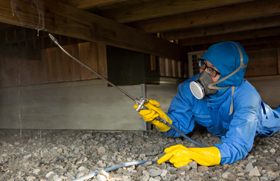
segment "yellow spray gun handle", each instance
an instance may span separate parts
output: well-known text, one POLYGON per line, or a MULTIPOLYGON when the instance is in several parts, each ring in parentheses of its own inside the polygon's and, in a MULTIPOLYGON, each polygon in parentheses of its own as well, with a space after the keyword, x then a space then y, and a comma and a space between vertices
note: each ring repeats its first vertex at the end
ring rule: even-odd
MULTIPOLYGON (((138 113, 140 110, 148 110, 144 105, 144 104, 149 102, 149 99, 142 97, 139 98, 141 99, 136 99, 135 103, 137 103, 135 104, 139 106, 135 109, 138 113)), ((166 124, 166 121, 160 117, 156 117, 155 119, 165 124, 166 124)))
POLYGON ((139 100, 137 99, 135 100, 135 104, 138 105, 137 109, 134 109, 138 112, 141 110, 147 110, 147 109, 144 105, 144 104, 149 102, 149 99, 142 97, 141 96, 139 100))

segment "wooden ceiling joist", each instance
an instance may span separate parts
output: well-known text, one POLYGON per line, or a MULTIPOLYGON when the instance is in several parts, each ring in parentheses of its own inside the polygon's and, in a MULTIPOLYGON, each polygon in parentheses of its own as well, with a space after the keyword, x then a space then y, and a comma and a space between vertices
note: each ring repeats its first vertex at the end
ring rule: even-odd
POLYGON ((238 21, 248 19, 278 15, 280 14, 280 0, 259 0, 257 1, 249 2, 227 6, 203 10, 201 11, 192 12, 176 15, 146 20, 130 23, 128 23, 129 26, 148 32, 152 33, 168 31, 201 26, 209 26, 215 24, 219 24, 234 21, 238 21))
POLYGON ((227 41, 235 41, 247 39, 251 39, 264 37, 275 36, 279 36, 280 34, 280 27, 277 27, 273 28, 262 29, 251 31, 247 31, 236 33, 231 33, 215 36, 211 36, 196 38, 192 38, 188 39, 180 40, 180 45, 187 46, 188 46, 213 43, 227 41))
POLYGON ((126 0, 58 0, 61 2, 74 7, 81 9, 91 9, 91 8, 103 6, 112 4, 122 2, 128 1, 126 0))
POLYGON ((154 18, 173 15, 183 13, 217 7, 233 4, 245 2, 252 1, 254 0, 198 0, 200 1, 194 0, 161 0, 159 1, 153 1, 139 4, 132 6, 128 6, 121 8, 106 11, 101 15, 103 16, 121 23, 125 23, 137 21, 154 18))
MULTIPOLYGON (((280 36, 272 36, 268 37, 256 38, 251 39, 247 39, 237 40, 245 49, 247 51, 255 50, 266 49, 279 48, 280 46, 280 36)), ((204 50, 206 50, 212 45, 217 42, 213 42, 206 44, 202 44, 196 45, 186 46, 186 50, 189 52, 199 51, 204 50)))
POLYGON ((177 45, 127 26, 84 11, 61 3, 53 0, 41 0, 42 4, 36 4, 32 11, 31 0, 25 0, 17 1, 13 10, 15 10, 15 16, 13 16, 10 0, 2 0, 0 3, 0 22, 18 26, 22 26, 33 29, 38 29, 47 30, 48 32, 67 36, 89 41, 100 42, 113 46, 135 51, 159 56, 177 60, 185 60, 186 53, 183 47, 177 45), (40 16, 35 12, 39 12, 43 13, 41 22, 44 26, 38 26, 40 16))
POLYGON ((232 22, 204 27, 200 27, 181 30, 161 33, 161 37, 164 39, 170 40, 174 40, 192 38, 215 35, 223 34, 237 32, 246 31, 258 29, 268 28, 273 27, 280 26, 280 16, 276 16, 272 17, 268 17, 256 19, 245 20, 236 22, 232 22))
POLYGON ((256 45, 248 46, 244 46, 245 50, 248 51, 264 50, 265 49, 277 49, 275 48, 279 49, 280 48, 280 44, 277 42, 272 43, 269 44, 265 43, 256 45))
POLYGON ((280 36, 272 36, 270 37, 266 37, 258 38, 250 39, 242 40, 241 43, 243 46, 253 46, 262 44, 266 44, 279 43, 280 45, 280 36))

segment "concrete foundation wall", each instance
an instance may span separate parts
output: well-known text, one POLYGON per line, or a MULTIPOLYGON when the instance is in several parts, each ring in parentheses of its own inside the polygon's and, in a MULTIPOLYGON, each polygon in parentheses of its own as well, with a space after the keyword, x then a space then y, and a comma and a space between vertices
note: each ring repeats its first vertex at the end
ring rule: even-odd
MULTIPOLYGON (((108 87, 102 80, 85 81, 66 83, 50 84, 31 86, 7 88, 0 89, 0 129, 79 129, 102 130, 143 130, 144 126, 141 117, 133 108, 134 102, 112 87, 108 87)), ((152 85, 147 86, 147 97, 158 100, 163 105, 163 109, 167 110, 172 98, 176 92, 177 84, 152 85)), ((121 88, 133 96, 137 97, 141 96, 141 85, 134 85, 132 86, 121 86, 121 88)))
MULTIPOLYGON (((123 95, 112 87, 108 87, 102 80, 91 80, 85 81, 66 83, 49 84, 32 86, 5 88, 0 89, 0 129, 68 129, 103 130, 143 130, 145 126, 140 115, 133 110, 133 101, 123 95)), ((162 85, 147 85, 146 98, 157 100, 161 105, 163 110, 167 111, 170 103, 173 97, 176 93, 179 82, 161 81, 162 85)), ((280 103, 280 79, 264 80, 253 80, 248 79, 251 84, 254 85, 261 95, 263 101, 275 109, 280 103)), ((142 96, 140 84, 131 86, 120 86, 133 96, 138 97, 142 96)))

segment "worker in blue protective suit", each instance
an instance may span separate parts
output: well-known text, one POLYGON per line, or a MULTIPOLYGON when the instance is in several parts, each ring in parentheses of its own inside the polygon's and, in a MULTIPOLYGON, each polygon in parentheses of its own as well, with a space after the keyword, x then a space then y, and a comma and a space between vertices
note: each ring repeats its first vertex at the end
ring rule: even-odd
POLYGON ((181 136, 174 130, 155 119, 158 116, 165 120, 176 127, 185 134, 194 130, 195 122, 207 128, 209 132, 221 138, 221 142, 212 147, 200 148, 187 148, 182 145, 176 145, 165 149, 166 154, 157 161, 160 164, 168 160, 176 167, 185 166, 192 161, 196 161, 201 165, 208 166, 228 163, 229 164, 233 163, 246 157, 248 153, 252 148, 255 136, 270 136, 280 130, 280 105, 276 110, 272 110, 269 106, 262 102, 260 96, 256 90, 248 81, 243 78, 244 76, 248 61, 248 57, 244 49, 239 43, 231 42, 223 42, 212 45, 205 54, 199 61, 200 70, 200 74, 189 79, 179 85, 177 94, 174 97, 170 105, 168 112, 164 113, 159 107, 159 103, 151 99, 147 104, 143 104, 149 109, 138 112, 143 116, 145 121, 151 121, 157 128, 162 133, 170 137, 176 137, 181 136))

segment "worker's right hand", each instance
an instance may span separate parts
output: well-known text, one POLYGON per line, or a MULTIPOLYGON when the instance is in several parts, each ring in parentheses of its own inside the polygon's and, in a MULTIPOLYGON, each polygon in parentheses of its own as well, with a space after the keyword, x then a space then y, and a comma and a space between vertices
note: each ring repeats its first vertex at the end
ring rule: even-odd
MULTIPOLYGON (((159 117, 163 119, 167 122, 171 124, 172 124, 172 120, 159 108, 160 106, 160 105, 157 101, 153 100, 149 100, 149 102, 144 104, 144 106, 149 110, 140 110, 139 113, 143 118, 146 122, 150 122, 155 125, 157 129, 161 132, 165 132, 169 130, 170 128, 170 127, 163 123, 155 119, 155 118, 159 117)), ((138 105, 134 105, 134 109, 137 109, 138 105)))

